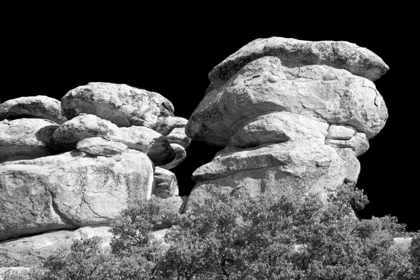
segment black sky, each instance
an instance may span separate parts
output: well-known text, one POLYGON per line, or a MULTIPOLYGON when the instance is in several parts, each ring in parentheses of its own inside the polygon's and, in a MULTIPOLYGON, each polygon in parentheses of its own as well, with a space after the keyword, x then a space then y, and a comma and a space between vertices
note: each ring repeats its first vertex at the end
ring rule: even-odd
MULTIPOLYGON (((361 213, 363 217, 391 215, 397 216, 399 221, 407 224, 409 230, 420 230, 420 205, 415 178, 418 167, 418 141, 415 135, 418 128, 418 90, 415 85, 418 79, 416 68, 418 50, 414 42, 407 39, 414 35, 416 27, 407 21, 396 21, 393 16, 381 14, 366 14, 360 11, 344 15, 320 14, 305 20, 298 15, 290 15, 286 20, 287 12, 256 17, 243 14, 233 18, 220 11, 209 16, 177 14, 164 19, 144 18, 144 12, 140 15, 115 18, 107 15, 98 19, 77 14, 60 19, 60 13, 52 18, 38 17, 26 19, 23 25, 12 24, 18 20, 9 22, 8 28, 3 25, 1 73, 2 88, 0 97, 3 101, 20 96, 45 95, 60 99, 68 91, 78 86, 97 81, 127 84, 136 87, 157 92, 168 98, 175 105, 175 114, 188 119, 201 100, 208 85, 207 73, 215 66, 242 46, 255 39, 278 36, 307 40, 345 40, 369 49, 378 54, 392 69, 375 83, 377 88, 384 98, 390 116, 384 129, 370 142, 371 146, 368 152, 359 158, 362 168, 358 183, 368 196, 371 204, 361 213)), ((195 184, 190 178, 191 174, 197 167, 211 160, 217 149, 194 141, 187 151, 188 156, 184 163, 175 169, 180 184, 181 194, 186 194, 195 184)))

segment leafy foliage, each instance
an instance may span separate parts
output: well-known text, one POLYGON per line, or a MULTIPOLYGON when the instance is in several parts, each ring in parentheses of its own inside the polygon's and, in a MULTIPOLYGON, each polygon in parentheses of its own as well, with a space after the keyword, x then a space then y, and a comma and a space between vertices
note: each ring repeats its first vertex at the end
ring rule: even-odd
POLYGON ((357 220, 352 209, 365 207, 367 200, 361 191, 344 185, 337 193, 323 200, 315 194, 305 195, 290 191, 280 196, 264 195, 253 197, 238 193, 227 194, 209 190, 209 196, 200 207, 179 217, 177 224, 168 231, 165 237, 166 246, 160 243, 150 234, 161 221, 162 215, 158 199, 152 199, 125 210, 112 226, 111 252, 107 254, 101 252, 99 239, 95 238, 76 241, 69 252, 64 252, 51 256, 44 264, 44 274, 36 279, 286 279, 306 279, 310 280, 327 279, 400 279, 405 280, 420 279, 420 233, 410 234, 413 238, 409 250, 392 245, 394 237, 407 236, 404 225, 398 224, 395 218, 388 217, 357 220))

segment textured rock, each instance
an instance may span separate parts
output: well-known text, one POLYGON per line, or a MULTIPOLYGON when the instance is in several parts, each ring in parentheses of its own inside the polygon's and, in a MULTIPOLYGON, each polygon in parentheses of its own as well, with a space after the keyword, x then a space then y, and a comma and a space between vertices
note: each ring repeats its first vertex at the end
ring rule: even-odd
POLYGON ((322 119, 331 124, 337 124, 350 126, 361 132, 363 132, 370 138, 377 134, 384 126, 388 115, 384 101, 372 82, 364 78, 352 75, 348 71, 321 65, 315 65, 292 68, 283 67, 280 60, 275 57, 264 57, 253 61, 245 66, 227 82, 219 88, 208 93, 192 114, 186 128, 186 135, 195 140, 204 141, 212 145, 221 146, 228 145, 230 137, 245 123, 256 116, 272 112, 280 112, 284 111, 322 119))
POLYGON ((185 133, 185 127, 180 127, 178 128, 174 128, 171 132, 171 133, 166 136, 166 139, 171 143, 175 143, 180 145, 186 149, 188 148, 191 142, 191 140, 185 133))
POLYGON ((162 134, 162 135, 166 136, 170 133, 171 133, 173 129, 178 128, 185 128, 186 125, 188 121, 187 119, 180 117, 165 117, 167 118, 162 118, 161 121, 158 126, 155 130, 162 134))
POLYGON ((120 127, 126 127, 134 125, 147 127, 155 130, 161 133, 160 126, 166 127, 167 122, 166 117, 173 117, 174 108, 171 102, 161 95, 157 93, 135 88, 124 84, 117 84, 97 82, 98 83, 90 83, 85 86, 80 86, 68 92, 61 100, 61 104, 64 113, 69 119, 77 116, 81 113, 93 114, 99 117, 110 121, 120 127))
POLYGON ((230 146, 245 147, 251 147, 269 143, 279 143, 288 141, 307 140, 311 139, 315 140, 324 141, 325 137, 327 133, 328 125, 325 121, 312 117, 298 115, 293 113, 283 112, 276 112, 258 116, 252 119, 241 128, 237 130, 235 134, 231 137, 230 146))
POLYGON ((383 60, 371 51, 367 49, 348 42, 342 41, 337 42, 333 41, 323 41, 313 42, 281 37, 273 37, 264 39, 257 39, 249 43, 227 58, 213 69, 209 74, 209 78, 212 83, 208 90, 209 91, 218 87, 228 80, 239 71, 242 67, 256 59, 266 56, 273 56, 279 58, 286 67, 299 67, 309 65, 325 65, 339 69, 345 69, 351 73, 374 81, 387 72, 389 68, 383 61, 383 60))
POLYGON ((160 165, 160 167, 170 170, 176 167, 184 161, 187 155, 186 150, 181 145, 173 143, 174 144, 171 143, 170 145, 175 154, 175 158, 170 162, 165 164, 160 165))
POLYGON ((365 153, 369 148, 369 143, 365 134, 363 133, 356 133, 352 138, 348 140, 344 140, 326 139, 325 144, 334 147, 338 149, 348 149, 352 150, 355 154, 357 156, 359 156, 365 153))
POLYGON ((89 138, 86 138, 77 143, 77 150, 81 151, 93 156, 112 156, 120 154, 127 149, 127 146, 121 143, 117 142, 109 141, 99 137, 93 137, 89 138))
POLYGON ((327 138, 339 140, 348 140, 352 138, 355 134, 356 132, 353 128, 344 126, 331 125, 328 130, 328 133, 327 138))
POLYGON ((46 231, 92 225, 108 225, 120 211, 136 201, 150 198, 153 184, 153 166, 148 157, 139 151, 127 149, 120 155, 109 157, 92 157, 78 151, 68 152, 58 155, 29 160, 17 161, 0 164, 0 240, 26 235, 42 233, 46 231))
POLYGON ((53 98, 46 96, 39 95, 39 96, 22 97, 8 100, 0 105, 0 120, 5 119, 32 118, 42 118, 50 120, 58 124, 60 124, 66 121, 66 118, 63 116, 60 102, 53 98))
POLYGON ((99 137, 116 142, 120 142, 132 149, 138 150, 147 154, 156 165, 161 165, 172 161, 175 157, 175 153, 166 138, 154 130, 144 127, 139 126, 125 127, 120 128, 109 121, 100 118, 94 115, 84 114, 66 122, 55 131, 53 136, 56 144, 61 146, 63 150, 73 150, 78 142, 86 138, 95 137, 99 137))
POLYGON ((22 159, 31 159, 44 156, 50 156, 53 152, 53 132, 60 126, 53 122, 45 119, 41 119, 23 118, 25 119, 7 120, 0 121, 0 162, 10 161, 22 159))
POLYGON ((163 168, 157 167, 155 168, 154 179, 155 185, 152 191, 152 194, 160 198, 167 198, 177 196, 179 193, 178 182, 176 177, 175 174, 163 168))
POLYGON ((265 145, 254 148, 242 149, 228 148, 219 152, 211 162, 200 167, 193 174, 193 179, 198 183, 191 193, 187 203, 187 209, 199 205, 203 198, 207 196, 207 188, 215 188, 228 191, 242 191, 252 195, 266 192, 278 195, 286 190, 300 189, 306 192, 317 192, 325 197, 327 191, 334 190, 343 183, 354 182, 357 178, 360 167, 357 160, 353 154, 346 154, 347 158, 338 153, 335 149, 315 141, 296 141, 277 144, 265 145))

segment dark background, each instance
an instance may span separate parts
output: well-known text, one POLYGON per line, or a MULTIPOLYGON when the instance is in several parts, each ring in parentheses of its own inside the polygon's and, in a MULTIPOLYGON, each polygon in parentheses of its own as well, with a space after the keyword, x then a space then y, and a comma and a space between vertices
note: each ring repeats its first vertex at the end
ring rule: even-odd
MULTIPOLYGON (((390 116, 384 129, 370 143, 371 147, 368 152, 359 158, 362 168, 358 183, 368 196, 370 203, 362 213, 363 217, 394 215, 411 230, 420 230, 420 204, 417 190, 419 186, 415 180, 418 167, 418 139, 416 135, 418 128, 418 89, 415 85, 418 79, 417 60, 418 46, 412 38, 417 32, 415 22, 395 17, 402 11, 391 9, 389 14, 373 11, 366 11, 361 7, 350 7, 348 14, 319 12, 309 17, 301 15, 299 10, 273 10, 267 6, 264 13, 254 12, 251 6, 246 13, 241 11, 227 12, 220 8, 205 16, 206 7, 194 13, 184 12, 160 17, 148 16, 148 10, 123 13, 112 8, 107 13, 87 11, 81 8, 69 14, 57 13, 53 16, 44 14, 20 15, 12 18, 2 25, 1 96, 2 101, 21 96, 45 95, 59 99, 68 91, 80 85, 99 81, 125 84, 157 92, 168 98, 175 105, 175 114, 188 119, 201 100, 208 85, 207 73, 215 66, 242 46, 255 39, 277 36, 308 40, 344 40, 372 50, 388 64, 391 70, 375 83, 386 102, 390 116)), ((188 157, 180 166, 173 170, 177 175, 182 195, 188 194, 195 183, 189 178, 195 169, 210 160, 218 149, 194 141, 187 151, 188 157)))

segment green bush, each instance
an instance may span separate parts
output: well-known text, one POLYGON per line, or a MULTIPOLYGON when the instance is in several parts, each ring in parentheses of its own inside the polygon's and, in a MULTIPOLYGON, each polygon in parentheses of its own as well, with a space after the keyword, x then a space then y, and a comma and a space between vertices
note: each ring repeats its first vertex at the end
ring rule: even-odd
POLYGON ((388 217, 359 220, 355 217, 353 208, 362 209, 368 201, 362 192, 344 185, 336 195, 330 195, 327 202, 315 195, 305 195, 290 192, 277 197, 266 195, 251 197, 241 194, 225 194, 209 190, 209 196, 198 210, 180 216, 177 224, 168 231, 165 238, 166 246, 159 244, 150 233, 161 221, 162 216, 158 200, 154 199, 141 203, 122 212, 121 217, 112 224, 113 238, 111 244, 112 251, 108 255, 100 251, 98 238, 76 241, 69 252, 64 252, 51 256, 43 265, 44 273, 36 279, 309 279, 398 279, 407 280, 420 279, 420 233, 406 234, 404 225, 398 224, 395 218, 388 217), (410 250, 397 249, 393 244, 393 237, 413 236, 410 250))

